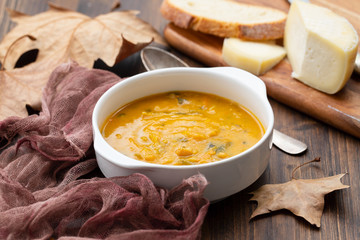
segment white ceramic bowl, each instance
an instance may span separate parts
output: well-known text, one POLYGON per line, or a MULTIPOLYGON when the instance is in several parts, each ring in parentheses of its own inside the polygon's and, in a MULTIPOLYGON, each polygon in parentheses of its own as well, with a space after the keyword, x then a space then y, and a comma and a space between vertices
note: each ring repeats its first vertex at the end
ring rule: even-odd
POLYGON ((135 173, 142 173, 149 177, 156 185, 170 189, 179 184, 182 180, 200 172, 206 177, 209 182, 204 194, 210 201, 220 200, 244 189, 257 180, 267 167, 272 145, 272 133, 274 121, 273 112, 267 98, 265 85, 259 78, 245 71, 230 67, 220 67, 216 68, 172 68, 155 70, 136 75, 118 83, 104 93, 95 106, 92 119, 94 139, 94 146, 99 167, 106 177, 125 176, 135 173), (154 164, 132 159, 118 152, 107 143, 102 136, 99 129, 107 117, 120 107, 136 99, 153 94, 164 92, 186 90, 212 93, 236 101, 250 110, 259 118, 266 130, 264 136, 251 148, 235 156, 217 162, 195 165, 178 166, 154 164))

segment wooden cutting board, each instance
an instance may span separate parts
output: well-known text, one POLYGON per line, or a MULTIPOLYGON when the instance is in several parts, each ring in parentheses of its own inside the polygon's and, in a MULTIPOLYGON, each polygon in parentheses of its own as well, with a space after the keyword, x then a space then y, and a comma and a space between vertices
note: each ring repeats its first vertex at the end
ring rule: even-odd
MULTIPOLYGON (((346 132, 360 139, 360 75, 354 73, 351 77, 346 86, 339 93, 332 95, 326 94, 309 87, 291 77, 292 68, 286 58, 275 67, 260 77, 264 82, 267 88, 268 95, 278 101, 313 117, 346 132)), ((221 54, 223 39, 210 35, 204 34, 190 30, 178 28, 170 22, 165 28, 164 35, 170 45, 189 56, 190 56, 208 66, 228 66, 223 60, 221 54)), ((350 14, 354 27, 360 32, 360 14, 350 14)), ((288 9, 288 4, 284 0, 277 7, 283 10, 288 9)), ((338 12, 344 14, 349 14, 351 10, 339 8, 338 12)), ((273 1, 270 2, 274 5, 273 1)))

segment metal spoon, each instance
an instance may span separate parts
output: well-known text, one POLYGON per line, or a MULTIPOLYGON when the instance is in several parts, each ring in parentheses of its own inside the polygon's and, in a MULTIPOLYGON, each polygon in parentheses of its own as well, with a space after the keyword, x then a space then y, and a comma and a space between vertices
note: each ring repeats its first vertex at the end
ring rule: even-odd
MULTIPOLYGON (((186 63, 176 56, 167 51, 157 47, 148 46, 141 50, 140 54, 141 60, 146 70, 149 71, 156 69, 174 67, 190 67, 186 63)), ((304 143, 291 137, 284 134, 274 129, 273 132, 273 144, 283 151, 289 154, 299 154, 303 152, 307 149, 307 145, 304 143)))

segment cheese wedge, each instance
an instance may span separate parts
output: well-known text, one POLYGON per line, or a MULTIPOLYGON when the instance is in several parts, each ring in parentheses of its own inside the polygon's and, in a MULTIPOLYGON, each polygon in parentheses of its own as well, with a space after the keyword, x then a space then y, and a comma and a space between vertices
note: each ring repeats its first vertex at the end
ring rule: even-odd
POLYGON ((292 77, 297 79, 314 88, 329 94, 333 94, 342 89, 350 77, 353 70, 358 46, 358 35, 352 25, 344 18, 325 8, 312 4, 299 1, 294 1, 290 8, 285 28, 284 43, 288 58, 293 70, 292 77))
POLYGON ((245 70, 254 74, 255 75, 261 75, 273 67, 278 63, 285 57, 286 53, 284 48, 275 44, 274 41, 247 41, 236 38, 225 38, 224 41, 222 51, 222 56, 225 62, 231 66, 239 68, 245 70))

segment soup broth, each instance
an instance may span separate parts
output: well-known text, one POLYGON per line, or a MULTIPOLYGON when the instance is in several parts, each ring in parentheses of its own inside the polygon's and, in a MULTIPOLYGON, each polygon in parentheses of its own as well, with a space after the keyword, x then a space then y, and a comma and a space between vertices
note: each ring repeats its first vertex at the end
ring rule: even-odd
POLYGON ((238 154, 248 149, 261 139, 264 133, 264 128, 255 115, 242 106, 235 102, 216 95, 189 91, 181 91, 156 94, 136 100, 120 108, 106 119, 101 129, 102 134, 106 141, 116 150, 129 157, 139 160, 158 164, 183 165, 202 164, 221 160, 238 154))

